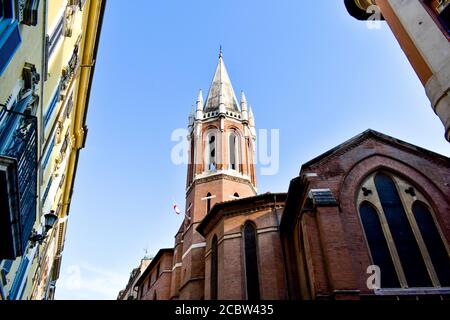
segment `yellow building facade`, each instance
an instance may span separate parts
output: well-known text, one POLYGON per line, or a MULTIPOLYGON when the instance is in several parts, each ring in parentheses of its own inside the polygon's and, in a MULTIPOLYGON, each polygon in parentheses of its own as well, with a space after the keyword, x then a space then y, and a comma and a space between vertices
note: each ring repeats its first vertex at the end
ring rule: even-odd
POLYGON ((1 299, 53 299, 55 290, 55 284, 59 275, 70 206, 79 153, 85 145, 87 131, 86 122, 87 109, 105 4, 105 0, 2 0, 2 16, 0 23, 0 169, 0 180, 4 197, 0 223, 2 241, 0 245, 0 287, 1 299))

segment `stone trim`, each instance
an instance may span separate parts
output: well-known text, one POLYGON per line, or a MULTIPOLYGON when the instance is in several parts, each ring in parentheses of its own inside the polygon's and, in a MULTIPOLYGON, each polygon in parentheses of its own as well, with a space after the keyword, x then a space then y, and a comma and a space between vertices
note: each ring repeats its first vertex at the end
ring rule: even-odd
POLYGON ((222 241, 227 240, 238 238, 241 238, 242 236, 241 232, 237 232, 239 233, 228 234, 224 235, 221 239, 222 241))
MULTIPOLYGON (((234 232, 236 233, 226 234, 219 238, 217 244, 219 245, 225 241, 226 240, 230 240, 235 239, 242 238, 242 233, 240 232, 234 232)), ((211 249, 208 249, 206 253, 205 254, 205 258, 209 256, 211 253, 211 249)))
POLYGON ((177 263, 173 266, 172 271, 172 272, 176 270, 177 268, 181 268, 183 264, 181 263, 177 263))
MULTIPOLYGON (((234 202, 232 201, 220 203, 215 205, 211 211, 202 221, 197 229, 201 234, 206 231, 207 226, 211 224, 211 223, 216 224, 222 219, 226 217, 237 215, 247 215, 256 212, 260 212, 268 209, 273 210, 282 209, 285 205, 285 201, 282 202, 278 200, 274 201, 260 198, 267 195, 260 195, 255 197, 243 198, 233 201, 244 201, 253 198, 257 201, 253 203, 253 206, 247 206, 243 208, 237 208, 233 210, 228 210, 228 208, 222 208, 218 209, 215 207, 223 205, 231 204, 234 202), (214 212, 214 217, 211 216, 211 214, 214 210, 218 212, 214 212), (260 205, 256 205, 259 201, 260 205)), ((278 194, 269 194, 272 196, 276 196, 278 194)))
POLYGON ((218 173, 220 174, 215 174, 211 176, 201 178, 197 179, 194 178, 194 180, 188 187, 186 191, 187 196, 190 193, 194 187, 200 184, 207 183, 219 180, 228 180, 233 182, 242 183, 247 185, 251 187, 255 192, 256 194, 256 190, 255 186, 251 183, 251 181, 247 179, 242 177, 232 176, 222 173, 218 173))
POLYGON ((265 205, 261 205, 256 207, 244 209, 240 209, 223 213, 222 215, 223 217, 235 215, 240 214, 248 214, 265 210, 266 209, 279 209, 284 208, 284 204, 279 204, 269 203, 265 205))
POLYGON ((257 233, 258 235, 261 234, 276 232, 280 231, 278 227, 265 227, 267 228, 257 229, 257 233))
POLYGON ((200 243, 196 243, 191 245, 188 249, 182 256, 182 260, 184 260, 187 255, 194 249, 205 248, 206 246, 206 242, 202 242, 200 243))
POLYGON ((393 289, 378 289, 374 291, 375 294, 381 296, 390 296, 394 295, 395 296, 418 295, 449 295, 450 293, 450 287, 445 287, 441 288, 407 288, 401 289, 403 288, 393 289))

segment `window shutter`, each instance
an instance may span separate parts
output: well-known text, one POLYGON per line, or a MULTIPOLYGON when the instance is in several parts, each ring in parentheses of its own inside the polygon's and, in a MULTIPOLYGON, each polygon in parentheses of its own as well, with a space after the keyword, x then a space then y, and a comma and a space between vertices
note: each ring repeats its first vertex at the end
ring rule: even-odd
POLYGON ((26 257, 24 257, 21 262, 17 271, 12 285, 9 294, 9 299, 12 300, 16 300, 22 285, 24 277, 26 276, 26 271, 29 263, 29 259, 26 257))
POLYGON ((1 25, 6 25, 7 27, 3 30, 0 29, 0 77, 4 71, 13 57, 16 51, 21 43, 21 39, 19 27, 17 20, 7 19, 3 18, 0 22, 1 25))

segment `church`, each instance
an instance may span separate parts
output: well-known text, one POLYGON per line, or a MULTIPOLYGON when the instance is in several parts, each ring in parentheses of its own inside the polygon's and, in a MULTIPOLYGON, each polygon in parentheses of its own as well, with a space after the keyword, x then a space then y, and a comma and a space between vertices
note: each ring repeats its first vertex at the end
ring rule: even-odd
POLYGON ((206 100, 200 90, 196 107, 189 116, 190 161, 187 168, 186 191, 186 216, 175 236, 174 247, 160 250, 138 277, 134 273, 126 290, 135 291, 135 296, 121 291, 119 296, 142 300, 335 300, 450 298, 450 159, 446 157, 372 130, 366 131, 302 165, 299 176, 293 178, 286 193, 257 193, 255 158, 256 131, 254 115, 243 92, 238 103, 221 53, 206 100))

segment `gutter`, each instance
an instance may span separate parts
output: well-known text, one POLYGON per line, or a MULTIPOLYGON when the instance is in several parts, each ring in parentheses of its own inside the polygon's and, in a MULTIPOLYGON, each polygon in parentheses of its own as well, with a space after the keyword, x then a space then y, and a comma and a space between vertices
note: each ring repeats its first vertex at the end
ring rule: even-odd
MULTIPOLYGON (((95 60, 97 55, 101 34, 104 14, 106 6, 106 0, 91 0, 89 5, 93 7, 93 1, 101 1, 100 9, 98 17, 98 20, 95 32, 95 39, 92 59, 87 66, 85 65, 80 66, 80 68, 87 67, 91 68, 86 93, 86 97, 84 103, 84 113, 81 128, 86 129, 86 124, 87 112, 95 67, 95 60)), ((74 161, 71 154, 68 165, 68 173, 71 171, 72 176, 67 196, 67 188, 66 188, 63 195, 63 208, 62 212, 67 218, 69 215, 71 200, 73 195, 76 176, 80 154, 80 150, 85 147, 86 137, 86 132, 83 136, 83 140, 80 149, 77 144, 74 161)), ((86 28, 86 32, 88 30, 89 23, 94 23, 97 21, 88 21, 86 28)), ((77 114, 75 109, 74 122, 76 123, 77 114)), ((59 260, 59 269, 62 262, 62 255, 59 260)), ((79 77, 84 73, 82 68, 79 77)), ((57 272, 59 275, 59 270, 57 272)), ((79 94, 78 90, 77 94, 79 94)))
MULTIPOLYGON (((83 116, 82 127, 86 129, 87 112, 88 114, 89 104, 92 88, 92 84, 95 71, 96 61, 101 35, 103 24, 104 14, 106 6, 106 0, 102 0, 99 17, 96 40, 95 41, 93 56, 93 61, 87 66, 80 66, 83 67, 90 67, 91 69, 89 81, 89 86, 86 95, 85 111, 83 116)), ((75 156, 74 171, 73 176, 69 190, 70 190, 69 197, 68 206, 66 210, 66 216, 70 215, 69 214, 71 202, 74 190, 74 186, 76 178, 77 170, 79 159, 81 149, 77 149, 75 156)), ((82 147, 83 149, 86 143, 87 137, 87 130, 83 136, 82 147)))

